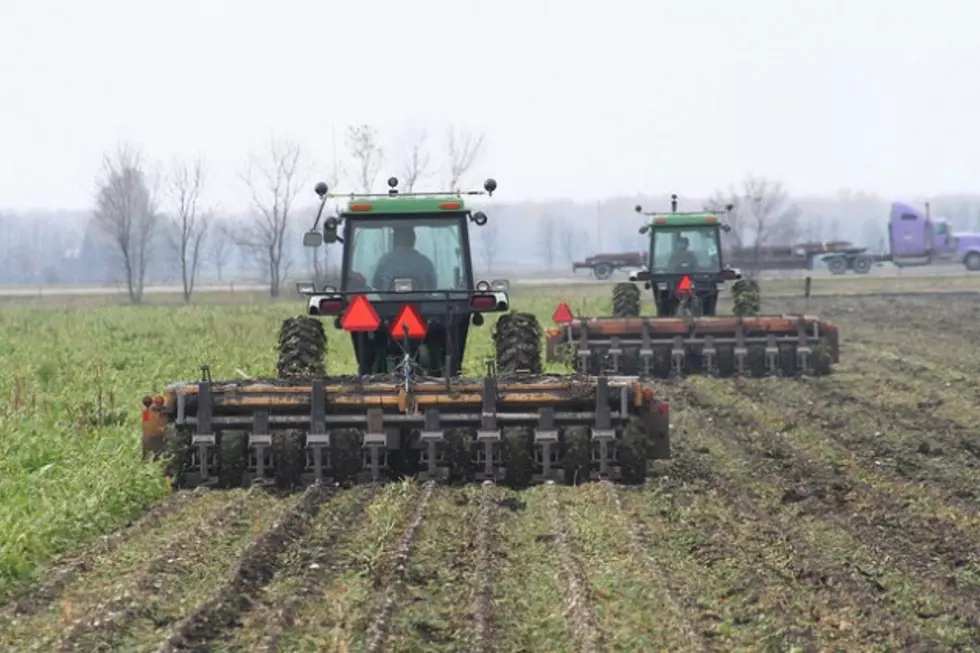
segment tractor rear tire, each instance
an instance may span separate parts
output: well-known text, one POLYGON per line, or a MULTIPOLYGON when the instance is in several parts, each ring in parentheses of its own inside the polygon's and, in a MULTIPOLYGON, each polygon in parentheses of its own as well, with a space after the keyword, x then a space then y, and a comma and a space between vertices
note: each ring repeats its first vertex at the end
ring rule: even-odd
POLYGON ((761 303, 760 288, 757 281, 748 279, 742 279, 733 284, 731 291, 733 300, 733 312, 735 316, 742 317, 748 317, 758 315, 761 309, 761 303))
MULTIPOLYGON (((279 343, 278 373, 281 380, 300 379, 308 380, 325 375, 325 361, 327 338, 321 322, 317 319, 305 316, 286 319, 280 328, 279 343)), ((282 489, 289 489, 300 484, 300 478, 306 466, 305 435, 302 430, 289 430, 273 434, 272 451, 275 462, 276 486, 282 489)))
POLYGON ((613 291, 613 316, 621 318, 632 317, 638 317, 640 314, 640 290, 636 285, 630 282, 615 284, 613 291))
POLYGON ((542 372, 541 344, 542 332, 539 322, 533 314, 527 313, 511 312, 500 317, 493 331, 497 369, 498 373, 513 373, 523 371, 539 374, 542 372))
POLYGON ((303 316, 285 319, 280 329, 279 346, 278 374, 280 379, 307 378, 325 375, 325 356, 327 345, 327 338, 322 324, 319 319, 303 316))

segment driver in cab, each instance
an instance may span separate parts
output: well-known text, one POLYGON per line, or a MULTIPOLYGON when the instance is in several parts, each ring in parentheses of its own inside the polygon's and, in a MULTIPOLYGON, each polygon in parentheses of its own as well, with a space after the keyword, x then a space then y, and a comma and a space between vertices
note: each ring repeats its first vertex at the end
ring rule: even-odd
POLYGON ((696 270, 699 264, 697 257, 689 250, 689 238, 682 236, 677 239, 674 250, 668 262, 668 269, 672 271, 686 270, 687 271, 696 270))
POLYGON ((379 290, 394 290, 394 280, 402 278, 411 278, 415 284, 421 283, 423 287, 413 287, 412 290, 435 291, 438 282, 434 266, 430 259, 414 248, 416 237, 414 227, 407 225, 400 225, 393 228, 393 249, 384 255, 379 261, 372 280, 372 288, 379 290))

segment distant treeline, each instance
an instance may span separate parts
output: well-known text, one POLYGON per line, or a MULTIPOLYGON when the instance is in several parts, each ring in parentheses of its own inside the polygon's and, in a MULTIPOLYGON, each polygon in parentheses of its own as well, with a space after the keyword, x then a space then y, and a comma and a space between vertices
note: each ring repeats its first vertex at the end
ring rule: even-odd
MULTIPOLYGON (((491 199, 481 206, 495 225, 473 230, 473 253, 478 270, 504 273, 517 269, 542 273, 570 271, 569 262, 599 252, 644 250, 646 240, 636 232, 643 220, 633 209, 639 203, 647 211, 669 210, 668 195, 624 197, 589 203, 571 200, 512 203, 491 199)), ((90 211, 0 210, 0 284, 97 284, 125 282, 119 263, 118 247, 92 223, 90 211)), ((843 193, 837 198, 791 198, 800 212, 794 229, 780 237, 798 241, 821 240, 846 240, 877 250, 885 246, 889 199, 860 194, 843 193)), ((234 232, 250 221, 245 214, 218 216, 205 241, 198 282, 235 281, 264 281, 263 267, 237 245, 234 232)), ((980 231, 980 196, 942 196, 930 198, 932 216, 949 218, 957 231, 980 231)), ((302 245, 302 233, 312 225, 314 206, 298 207, 291 219, 286 249, 288 277, 303 277, 312 267, 312 259, 302 245)), ((179 257, 173 252, 172 235, 161 229, 153 238, 146 283, 172 283, 180 279, 179 257)), ((680 198, 679 210, 697 210, 706 206, 708 198, 680 198)), ((339 262, 338 248, 325 249, 328 268, 339 262)), ((923 205, 923 198, 903 197, 894 199, 923 205)))

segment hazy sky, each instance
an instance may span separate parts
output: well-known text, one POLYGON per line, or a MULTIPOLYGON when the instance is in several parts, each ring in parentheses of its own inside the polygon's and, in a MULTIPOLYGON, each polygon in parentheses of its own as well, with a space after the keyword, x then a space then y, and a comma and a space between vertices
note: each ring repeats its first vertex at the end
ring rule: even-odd
POLYGON ((140 145, 150 159, 203 154, 214 172, 211 198, 230 208, 244 204, 236 176, 248 154, 274 134, 299 139, 323 169, 332 159, 332 133, 342 142, 346 124, 370 121, 390 137, 388 162, 378 181, 393 172, 398 138, 410 124, 443 125, 449 121, 486 132, 487 152, 472 178, 475 184, 488 173, 499 179, 501 200, 571 196, 587 198, 633 192, 701 194, 753 173, 781 178, 794 193, 831 193, 842 187, 861 188, 892 196, 980 190, 980 1, 976 0, 644 0, 500 0, 493 2, 462 0, 274 0, 113 0, 0 0, 0 207, 89 207, 102 152, 124 138, 140 145))

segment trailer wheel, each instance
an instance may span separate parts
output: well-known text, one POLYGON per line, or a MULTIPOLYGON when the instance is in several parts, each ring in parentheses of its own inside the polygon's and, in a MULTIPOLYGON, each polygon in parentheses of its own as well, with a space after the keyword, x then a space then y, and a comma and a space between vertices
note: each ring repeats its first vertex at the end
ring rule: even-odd
POLYGON ((873 261, 870 257, 862 255, 854 257, 852 264, 853 271, 857 274, 867 274, 871 269, 873 261))
POLYGON ((830 273, 834 275, 840 275, 845 273, 847 269, 847 261, 842 257, 835 257, 827 260, 826 261, 830 273))
POLYGON ((980 270, 980 253, 976 252, 972 252, 966 256, 964 260, 964 264, 967 270, 974 271, 980 270))
POLYGON ((609 278, 612 274, 613 268, 610 264, 604 263, 599 263, 594 267, 593 272, 594 277, 598 280, 605 280, 609 278))

